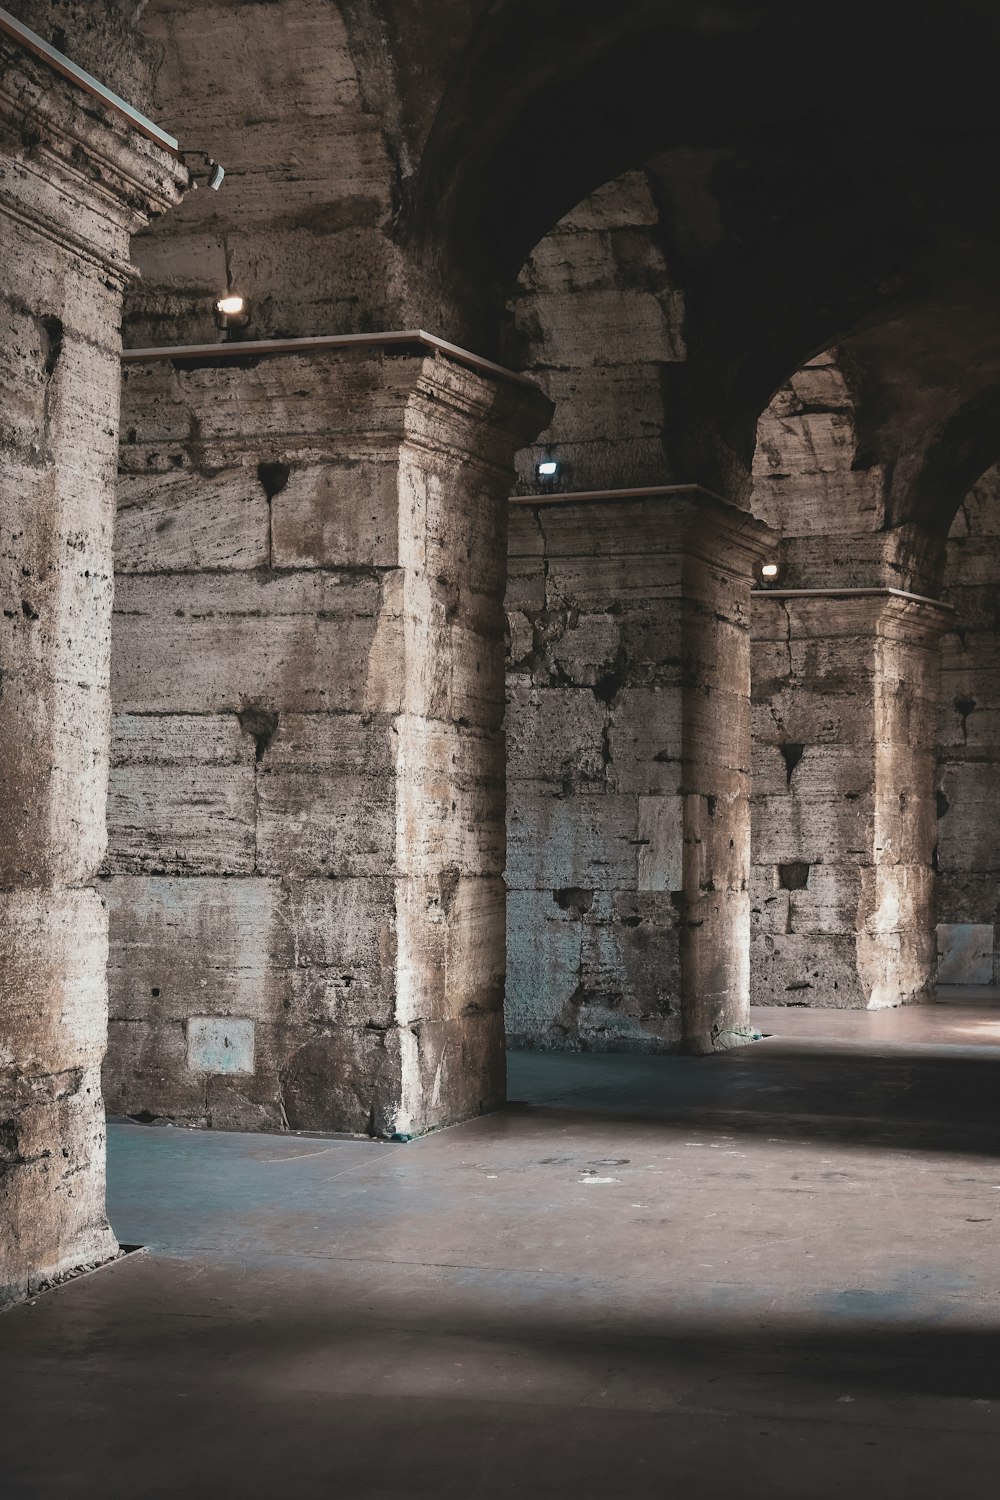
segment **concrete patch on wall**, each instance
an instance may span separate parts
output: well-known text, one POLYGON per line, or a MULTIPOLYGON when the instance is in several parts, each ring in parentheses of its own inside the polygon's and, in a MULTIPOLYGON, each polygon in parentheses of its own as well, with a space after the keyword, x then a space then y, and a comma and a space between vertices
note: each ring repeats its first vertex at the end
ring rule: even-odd
POLYGON ((187 1065, 190 1070, 214 1074, 254 1074, 254 1022, 244 1019, 205 1017, 191 1017, 187 1024, 187 1065))
POLYGON ((994 926, 985 924, 947 923, 937 926, 938 982, 942 984, 965 985, 988 985, 993 983, 994 926))

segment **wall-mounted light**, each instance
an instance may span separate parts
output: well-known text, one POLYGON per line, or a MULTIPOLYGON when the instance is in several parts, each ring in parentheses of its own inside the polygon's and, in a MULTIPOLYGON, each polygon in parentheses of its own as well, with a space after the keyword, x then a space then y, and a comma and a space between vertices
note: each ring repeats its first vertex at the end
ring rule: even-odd
POLYGON ((197 187, 200 179, 204 180, 206 186, 214 191, 219 191, 226 175, 224 167, 205 152, 194 150, 180 152, 180 159, 190 173, 193 187, 197 187), (198 158, 205 165, 197 170, 188 166, 188 157, 198 158))
POLYGON ((543 491, 551 491, 555 489, 563 472, 563 465, 561 461, 549 457, 536 462, 535 469, 536 481, 543 491))
POLYGON ((236 293, 228 293, 214 301, 215 325, 227 332, 232 330, 245 328, 250 320, 250 305, 248 299, 236 293))
POLYGON ((760 571, 761 581, 765 587, 771 586, 777 581, 780 571, 779 564, 772 562, 762 564, 760 571))

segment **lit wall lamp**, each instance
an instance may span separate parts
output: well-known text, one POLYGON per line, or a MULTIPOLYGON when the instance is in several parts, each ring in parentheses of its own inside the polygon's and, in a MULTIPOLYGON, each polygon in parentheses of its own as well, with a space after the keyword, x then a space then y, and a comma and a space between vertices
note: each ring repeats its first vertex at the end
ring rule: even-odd
POLYGON ((551 458, 546 458, 536 462, 535 471, 536 482, 544 493, 549 493, 556 489, 565 467, 561 461, 551 458))
POLYGON ((246 327, 250 321, 250 302, 240 294, 228 293, 214 301, 214 310, 216 325, 228 334, 246 327))
POLYGON ((774 586, 778 580, 780 575, 780 568, 778 564, 774 562, 765 562, 760 569, 760 577, 762 586, 766 588, 774 586))

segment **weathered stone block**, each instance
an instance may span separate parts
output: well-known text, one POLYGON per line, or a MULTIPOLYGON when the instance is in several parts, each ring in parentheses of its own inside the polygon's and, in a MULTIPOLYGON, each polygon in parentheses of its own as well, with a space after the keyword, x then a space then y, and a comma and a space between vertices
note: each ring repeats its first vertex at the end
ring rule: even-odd
POLYGON ((516 780, 576 778, 598 778, 604 775, 604 733, 607 717, 606 708, 588 688, 541 688, 512 685, 508 695, 507 714, 507 775, 516 780))
POLYGON ((684 802, 678 794, 663 796, 640 796, 638 800, 638 890, 642 892, 680 892, 684 883, 684 802))
POLYGON ((285 712, 360 711, 375 707, 366 696, 370 658, 375 648, 382 591, 371 577, 312 572, 290 575, 257 573, 229 575, 130 577, 121 579, 116 599, 112 692, 118 713, 221 713, 258 705, 285 712))
POLYGON ((668 793, 678 790, 682 753, 683 710, 680 692, 675 689, 631 687, 612 708, 608 732, 609 772, 612 783, 619 791, 649 794, 668 793))
POLYGON ((868 996, 859 976, 857 946, 855 933, 771 935, 755 932, 751 946, 752 995, 755 1005, 800 1005, 862 1009, 867 1007, 868 996))
POLYGON ((554 901, 553 891, 510 889, 507 900, 507 965, 508 977, 505 1002, 505 1019, 509 1042, 515 1046, 544 1045, 548 1038, 556 1046, 570 1034, 571 1001, 580 981, 582 934, 579 920, 554 901))
POLYGON ((239 469, 203 478, 179 468, 167 473, 124 473, 119 480, 114 552, 116 573, 190 573, 209 569, 252 570, 267 566, 270 559, 269 514, 267 497, 258 479, 239 469))
POLYGON ((107 811, 109 833, 108 862, 113 869, 124 872, 219 874, 246 874, 254 869, 256 832, 255 777, 254 766, 172 766, 140 764, 114 767, 109 783, 107 811))
POLYGON ((271 503, 271 531, 273 546, 273 566, 281 568, 394 567, 399 563, 398 487, 400 482, 397 465, 373 455, 340 463, 330 462, 289 466, 288 479, 271 503))
POLYGON ((636 889, 637 876, 638 830, 638 798, 626 794, 587 795, 565 800, 554 790, 534 790, 530 782, 513 789, 508 804, 508 885, 514 889, 550 889, 573 886, 601 889, 636 889))

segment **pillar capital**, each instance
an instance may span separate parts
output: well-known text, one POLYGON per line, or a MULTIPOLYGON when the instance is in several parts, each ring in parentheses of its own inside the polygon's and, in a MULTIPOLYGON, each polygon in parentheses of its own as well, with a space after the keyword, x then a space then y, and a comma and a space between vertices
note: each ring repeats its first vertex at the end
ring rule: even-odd
POLYGON ((838 589, 756 589, 752 593, 755 637, 766 638, 776 629, 780 635, 787 634, 788 621, 794 619, 796 634, 802 638, 856 638, 859 633, 918 644, 923 641, 930 644, 951 627, 955 616, 954 607, 943 601, 889 587, 863 587, 838 589))
POLYGON ((779 542, 778 534, 746 510, 727 501, 699 485, 668 485, 623 489, 512 496, 510 503, 516 529, 511 541, 515 550, 521 536, 530 537, 531 526, 518 517, 531 516, 536 527, 559 529, 562 549, 572 546, 572 531, 579 532, 578 551, 594 552, 604 534, 613 535, 615 550, 622 553, 688 555, 747 574, 779 542))
POLYGON ((0 213, 123 286, 137 274, 129 261, 129 237, 177 204, 190 181, 174 149, 143 131, 141 115, 132 120, 14 36, 0 32, 0 213))

